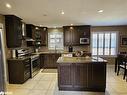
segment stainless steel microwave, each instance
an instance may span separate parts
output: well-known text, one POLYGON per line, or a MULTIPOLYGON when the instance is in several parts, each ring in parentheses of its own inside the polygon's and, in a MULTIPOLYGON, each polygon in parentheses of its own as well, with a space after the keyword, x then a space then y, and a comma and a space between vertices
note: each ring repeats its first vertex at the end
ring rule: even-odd
POLYGON ((89 38, 80 38, 80 44, 89 44, 89 38))

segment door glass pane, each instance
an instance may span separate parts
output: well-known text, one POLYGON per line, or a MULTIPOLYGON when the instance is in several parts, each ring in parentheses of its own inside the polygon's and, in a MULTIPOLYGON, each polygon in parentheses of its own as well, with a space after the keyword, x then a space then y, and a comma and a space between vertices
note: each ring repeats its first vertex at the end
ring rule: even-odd
POLYGON ((109 54, 110 44, 110 33, 105 33, 105 44, 104 51, 104 55, 109 55, 110 53, 109 54))
POLYGON ((104 41, 103 37, 105 37, 103 35, 105 34, 99 33, 98 44, 98 53, 99 55, 103 55, 103 39, 104 41))
POLYGON ((97 33, 93 33, 92 38, 92 55, 97 55, 97 33))
POLYGON ((111 33, 111 55, 116 55, 116 33, 111 33))

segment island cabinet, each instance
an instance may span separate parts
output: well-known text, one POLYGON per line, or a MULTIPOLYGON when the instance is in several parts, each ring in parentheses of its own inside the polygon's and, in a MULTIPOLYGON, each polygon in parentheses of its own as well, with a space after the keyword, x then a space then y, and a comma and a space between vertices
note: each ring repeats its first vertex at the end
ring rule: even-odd
POLYGON ((67 89, 71 90, 73 87, 73 71, 72 64, 65 64, 67 65, 58 66, 58 70, 59 74, 58 72, 59 79, 58 77, 59 81, 58 79, 59 88, 60 90, 64 89, 65 90, 69 90, 67 89))
POLYGON ((94 90, 97 90, 98 92, 99 89, 104 90, 104 89, 106 86, 106 64, 102 63, 98 63, 94 64, 91 64, 89 70, 88 71, 91 76, 89 76, 88 80, 89 78, 88 83, 88 87, 94 90))
POLYGON ((105 91, 106 85, 106 64, 104 63, 59 63, 58 68, 58 84, 59 90, 70 90, 87 91, 103 91, 101 92, 105 91))
POLYGON ((86 88, 87 88, 88 84, 88 65, 87 64, 83 65, 85 64, 74 64, 73 68, 74 66, 74 72, 73 70, 74 74, 74 79, 73 77, 74 81, 74 89, 76 89, 79 90, 77 89, 81 90, 82 88, 82 90, 86 88))

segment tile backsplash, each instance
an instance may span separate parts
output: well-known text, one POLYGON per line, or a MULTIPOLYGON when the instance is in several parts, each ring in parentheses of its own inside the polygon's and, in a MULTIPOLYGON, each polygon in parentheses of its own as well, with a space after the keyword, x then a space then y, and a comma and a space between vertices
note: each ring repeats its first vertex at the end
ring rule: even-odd
MULTIPOLYGON (((85 51, 90 52, 91 50, 90 51, 90 46, 86 45, 87 46, 73 46, 73 51, 85 51)), ((49 51, 48 47, 47 46, 43 46, 38 50, 41 51, 49 51)), ((68 46, 65 46, 63 51, 68 51, 68 46)))

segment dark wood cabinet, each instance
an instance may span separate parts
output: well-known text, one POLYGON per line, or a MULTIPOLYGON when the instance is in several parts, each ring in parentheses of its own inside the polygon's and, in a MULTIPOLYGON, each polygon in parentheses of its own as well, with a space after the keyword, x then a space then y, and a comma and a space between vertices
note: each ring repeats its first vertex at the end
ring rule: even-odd
POLYGON ((8 60, 8 65, 9 79, 9 83, 16 84, 22 84, 23 83, 30 78, 30 59, 27 59, 23 60, 8 60))
POLYGON ((58 86, 60 90, 76 90, 81 91, 85 90, 90 91, 103 91, 101 92, 105 91, 106 85, 106 63, 101 62, 99 63, 59 63, 58 66, 58 86))
POLYGON ((74 81, 74 87, 75 89, 79 89, 79 90, 87 88, 88 82, 88 77, 87 79, 88 75, 88 66, 87 68, 88 64, 84 64, 80 63, 82 64, 74 64, 74 79, 73 77, 74 81))
MULTIPOLYGON (((64 33, 64 45, 66 46, 71 45, 76 46, 81 45, 80 42, 80 38, 88 38, 90 41, 90 25, 84 25, 80 26, 65 26, 63 27, 64 33)), ((83 44, 85 45, 89 45, 91 43, 87 44, 83 44)))
POLYGON ((42 46, 42 42, 41 38, 42 40, 42 35, 41 34, 42 30, 41 27, 37 27, 37 25, 33 34, 33 39, 35 40, 34 45, 37 49, 38 48, 42 46))
POLYGON ((58 53, 59 54, 55 53, 48 53, 46 54, 41 54, 41 61, 42 59, 41 64, 41 68, 57 68, 57 64, 58 65, 56 61, 57 61, 57 59, 62 55, 58 53))
POLYGON ((34 39, 34 34, 36 30, 35 29, 36 27, 32 24, 26 24, 26 36, 28 40, 27 41, 27 46, 34 46, 34 41, 30 41, 29 39, 34 39))
POLYGON ((44 55, 42 54, 40 54, 40 69, 44 68, 44 55))
POLYGON ((78 31, 78 27, 74 27, 71 31, 72 35, 72 45, 75 46, 80 45, 80 32, 82 31, 78 31))
POLYGON ((34 46, 38 48, 38 47, 42 46, 46 46, 47 44, 47 27, 41 27, 35 26, 31 24, 26 24, 26 30, 27 38, 36 40, 34 41, 27 41, 27 45, 30 46, 34 46))
POLYGON ((67 65, 58 66, 58 73, 59 71, 58 76, 59 76, 58 81, 58 85, 60 90, 65 89, 66 90, 71 89, 69 88, 73 88, 73 71, 72 64, 65 64, 67 65), (61 88, 62 88, 63 89, 61 89, 61 88))
POLYGON ((12 15, 5 15, 5 20, 6 32, 7 46, 9 48, 13 48, 20 47, 22 42, 22 23, 20 18, 16 16, 12 15))
POLYGON ((91 76, 89 76, 88 86, 93 89, 97 90, 101 89, 104 90, 103 86, 104 87, 106 87, 106 64, 101 63, 97 63, 95 64, 91 64, 91 66, 89 65, 90 66, 89 71, 88 71, 91 76))
POLYGON ((64 45, 67 46, 72 45, 72 33, 70 32, 72 32, 69 27, 63 27, 64 31, 64 45))
POLYGON ((41 44, 42 46, 46 46, 47 44, 48 31, 48 28, 46 27, 42 27, 41 30, 41 44))

